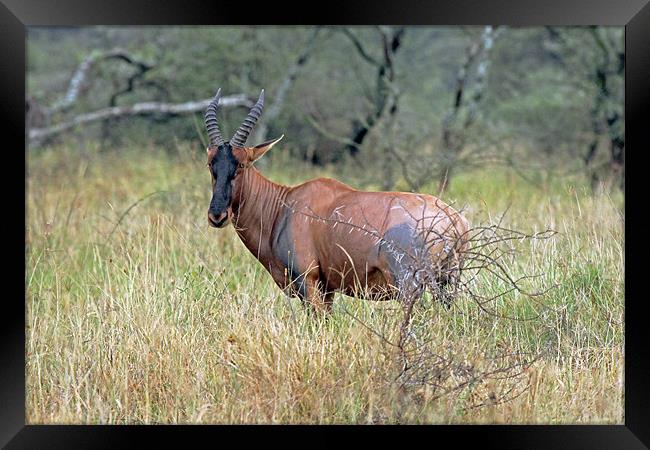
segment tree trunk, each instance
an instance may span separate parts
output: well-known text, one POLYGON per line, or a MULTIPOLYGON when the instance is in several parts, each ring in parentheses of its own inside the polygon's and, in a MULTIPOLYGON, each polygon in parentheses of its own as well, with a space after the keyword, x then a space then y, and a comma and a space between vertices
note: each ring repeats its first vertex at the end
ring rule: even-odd
POLYGON ((486 26, 480 37, 468 47, 465 60, 457 74, 453 105, 443 121, 442 142, 442 152, 438 188, 438 193, 441 194, 449 187, 454 169, 457 164, 458 157, 464 147, 466 131, 473 125, 477 112, 478 106, 482 99, 485 88, 489 64, 489 54, 496 36, 495 30, 490 26, 486 26), (476 79, 472 97, 466 95, 467 82, 472 66, 476 67, 476 79), (462 125, 458 125, 458 118, 463 110, 467 111, 466 118, 462 125))
POLYGON ((279 115, 282 110, 287 94, 297 78, 300 72, 304 67, 308 61, 314 49, 321 27, 317 27, 310 35, 303 49, 294 63, 289 69, 274 97, 274 101, 263 116, 260 124, 258 124, 255 135, 256 142, 265 142, 268 138, 268 124, 273 122, 279 115))
POLYGON ((357 156, 364 141, 368 134, 376 125, 384 114, 388 105, 390 104, 389 110, 394 112, 397 108, 397 96, 395 95, 393 83, 395 78, 394 55, 401 46, 405 27, 391 28, 378 27, 382 42, 382 59, 376 59, 369 54, 361 43, 351 31, 344 29, 344 33, 350 38, 362 58, 377 68, 376 92, 372 101, 374 109, 368 113, 363 121, 357 119, 353 122, 351 135, 346 148, 353 157, 357 156))

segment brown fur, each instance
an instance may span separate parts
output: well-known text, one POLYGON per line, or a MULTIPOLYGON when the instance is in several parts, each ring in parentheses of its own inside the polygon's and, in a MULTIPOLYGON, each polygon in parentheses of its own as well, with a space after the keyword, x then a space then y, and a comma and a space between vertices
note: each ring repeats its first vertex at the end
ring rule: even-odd
MULTIPOLYGON (((387 231, 392 230, 399 234, 402 230, 417 228, 419 237, 430 244, 428 263, 438 267, 458 267, 462 250, 467 244, 465 237, 470 225, 463 216, 441 200, 430 195, 396 192, 366 192, 356 190, 336 180, 324 178, 311 180, 294 187, 281 186, 265 178, 252 164, 275 144, 278 140, 255 147, 233 148, 233 154, 240 164, 233 182, 233 199, 228 215, 243 243, 269 272, 278 286, 291 294, 300 296, 319 311, 329 311, 335 291, 376 299, 394 298, 399 284, 395 276, 395 261, 392 268, 389 253, 379 250, 387 231)), ((217 150, 208 149, 208 163, 217 150)), ((407 252, 412 249, 399 248, 396 254, 407 252)))

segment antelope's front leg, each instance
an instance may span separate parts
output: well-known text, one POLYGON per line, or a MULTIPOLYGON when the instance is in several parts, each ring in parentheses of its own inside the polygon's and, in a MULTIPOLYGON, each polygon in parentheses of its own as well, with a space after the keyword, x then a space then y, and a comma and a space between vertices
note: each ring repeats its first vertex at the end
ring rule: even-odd
POLYGON ((326 293, 323 291, 323 287, 319 280, 317 272, 315 275, 307 275, 304 280, 305 284, 305 300, 308 301, 315 312, 325 315, 331 312, 333 297, 333 293, 326 293))

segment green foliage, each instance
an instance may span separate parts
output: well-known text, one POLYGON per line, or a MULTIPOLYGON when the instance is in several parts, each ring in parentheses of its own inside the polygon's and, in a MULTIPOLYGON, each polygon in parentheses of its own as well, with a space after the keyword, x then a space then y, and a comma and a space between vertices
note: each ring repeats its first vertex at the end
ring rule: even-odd
MULTIPOLYGON (((623 77, 615 76, 619 54, 624 56, 622 29, 577 27, 551 28, 505 28, 500 30, 491 54, 487 82, 473 127, 459 130, 468 143, 457 164, 460 171, 497 160, 504 161, 511 145, 527 147, 527 154, 516 153, 517 165, 580 170, 588 145, 594 134, 591 113, 599 91, 594 69, 607 60, 609 97, 603 111, 622 111, 623 77)), ((147 101, 182 102, 207 98, 220 86, 225 93, 255 95, 265 87, 268 111, 313 29, 309 27, 98 27, 74 29, 30 28, 28 35, 28 93, 45 106, 62 96, 75 65, 92 52, 121 46, 138 59, 155 65, 136 83, 133 91, 118 98, 118 106, 147 101)), ((407 27, 399 52, 395 53, 395 90, 400 100, 394 125, 384 116, 368 135, 361 152, 367 182, 385 187, 407 186, 400 164, 390 153, 421 157, 422 175, 425 182, 436 182, 436 170, 443 157, 441 138, 443 122, 453 105, 458 72, 470 46, 481 33, 482 27, 407 27)), ((322 165, 332 163, 345 171, 350 166, 345 147, 355 121, 364 120, 371 109, 378 69, 363 58, 339 27, 324 27, 304 67, 294 78, 279 115, 269 124, 268 135, 285 134, 292 144, 289 151, 292 158, 322 165)), ((105 149, 136 145, 171 149, 176 140, 193 142, 200 148, 204 133, 201 113, 190 116, 168 117, 155 116, 93 124, 74 132, 88 140, 99 139, 105 149)), ((89 85, 69 115, 96 110, 107 106, 112 93, 124 88, 135 68, 123 62, 115 61, 94 67, 89 85)), ((382 57, 381 36, 375 27, 354 27, 350 28, 372 58, 382 57)), ((244 108, 226 109, 221 116, 223 134, 230 135, 245 115, 244 108)), ((475 65, 470 67, 464 97, 472 96, 477 73, 475 65)))

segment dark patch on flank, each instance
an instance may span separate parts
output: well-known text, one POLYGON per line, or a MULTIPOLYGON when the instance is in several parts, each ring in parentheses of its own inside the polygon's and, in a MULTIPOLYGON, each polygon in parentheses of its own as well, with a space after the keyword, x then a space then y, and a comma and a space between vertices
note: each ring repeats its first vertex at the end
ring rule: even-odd
POLYGON ((401 290, 405 288, 411 288, 415 287, 416 281, 414 277, 422 257, 422 253, 426 250, 424 241, 417 234, 415 229, 409 223, 402 223, 387 230, 379 247, 379 252, 386 257, 390 271, 398 288, 401 290))
POLYGON ((298 266, 295 256, 295 251, 292 238, 292 233, 290 220, 292 215, 286 210, 281 213, 273 234, 272 249, 275 257, 279 259, 286 269, 293 284, 294 289, 303 301, 306 297, 306 288, 304 275, 298 266))

